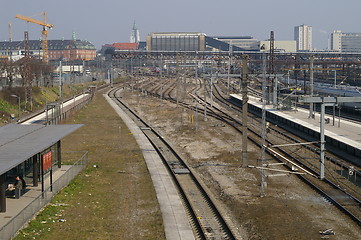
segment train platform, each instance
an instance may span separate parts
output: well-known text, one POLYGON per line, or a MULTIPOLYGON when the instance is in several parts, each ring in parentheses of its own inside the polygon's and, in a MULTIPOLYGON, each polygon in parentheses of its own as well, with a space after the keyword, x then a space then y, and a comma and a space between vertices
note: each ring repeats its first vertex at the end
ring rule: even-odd
POLYGON ((30 125, 8 124, 0 128, 0 234, 0 239, 11 239, 16 233, 16 232, 42 208, 51 201, 52 197, 71 181, 78 172, 85 167, 86 160, 79 161, 74 165, 62 165, 61 139, 84 125, 80 124, 56 125, 47 126, 41 125, 30 125), (16 175, 23 179, 20 195, 11 185, 16 184, 16 175))
MULTIPOLYGON (((15 217, 22 213, 27 206, 31 205, 35 201, 40 201, 35 204, 41 204, 40 202, 47 202, 47 199, 51 199, 56 193, 56 191, 52 192, 45 192, 46 196, 45 201, 42 197, 42 188, 40 183, 37 187, 30 185, 26 187, 25 193, 17 199, 13 197, 7 197, 6 202, 7 200, 7 211, 4 213, 0 213, 0 229, 7 224, 15 217)), ((62 168, 56 169, 53 173, 52 179, 55 183, 59 179, 70 169, 71 165, 63 165, 62 168)), ((48 175, 44 180, 44 186, 47 190, 50 186, 50 181, 48 175)))
MULTIPOLYGON (((68 111, 86 101, 90 96, 91 95, 87 93, 83 93, 65 102, 58 104, 61 104, 61 112, 63 113, 68 111)), ((46 122, 47 114, 47 110, 44 110, 43 112, 30 119, 23 122, 21 123, 25 125, 34 124, 43 124, 46 122)), ((48 112, 48 117, 49 119, 54 118, 54 114, 53 109, 49 109, 48 112)), ((52 104, 56 104, 54 103, 49 103, 49 105, 52 104)), ((54 113, 57 114, 59 113, 54 113)))
MULTIPOLYGON (((361 124, 356 123, 343 119, 339 119, 338 116, 333 117, 332 115, 326 114, 325 119, 327 119, 325 126, 325 130, 326 144, 330 144, 351 153, 355 158, 354 160, 361 164, 361 124)), ((282 110, 276 109, 271 105, 266 105, 267 117, 272 114, 274 119, 279 121, 282 124, 287 124, 293 127, 296 125, 300 126, 298 129, 319 139, 320 129, 320 113, 315 112, 314 118, 309 118, 309 110, 300 108, 292 110, 282 110)), ((249 102, 250 108, 255 107, 261 110, 262 108, 262 104, 260 99, 249 95, 249 102)), ((231 94, 231 97, 239 100, 243 100, 240 94, 231 94)))
POLYGON ((188 240, 195 239, 193 232, 187 218, 186 213, 171 177, 158 154, 141 130, 129 116, 106 94, 104 96, 109 103, 125 123, 132 133, 141 149, 154 185, 156 193, 162 214, 165 231, 166 239, 173 240, 188 240))

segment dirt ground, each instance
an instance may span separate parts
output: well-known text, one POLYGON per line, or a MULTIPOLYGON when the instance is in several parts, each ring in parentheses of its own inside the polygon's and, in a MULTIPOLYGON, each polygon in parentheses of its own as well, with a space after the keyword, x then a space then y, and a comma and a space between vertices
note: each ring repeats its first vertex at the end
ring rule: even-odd
MULTIPOLYGON (((181 108, 177 108, 176 105, 151 96, 142 96, 136 92, 123 92, 123 97, 130 105, 165 137, 173 142, 177 149, 184 157, 188 163, 201 177, 216 198, 223 203, 223 207, 238 229, 244 239, 320 239, 324 238, 331 239, 358 239, 361 235, 361 229, 337 209, 295 176, 267 177, 266 197, 260 197, 260 175, 259 170, 241 167, 241 156, 242 136, 229 127, 209 117, 204 121, 202 112, 198 113, 198 131, 195 130, 195 123, 190 120, 195 113, 181 108), (319 232, 327 229, 331 229, 337 234, 323 237, 319 232)), ((260 149, 249 142, 248 155, 250 165, 257 165, 257 161, 260 157, 260 149)))

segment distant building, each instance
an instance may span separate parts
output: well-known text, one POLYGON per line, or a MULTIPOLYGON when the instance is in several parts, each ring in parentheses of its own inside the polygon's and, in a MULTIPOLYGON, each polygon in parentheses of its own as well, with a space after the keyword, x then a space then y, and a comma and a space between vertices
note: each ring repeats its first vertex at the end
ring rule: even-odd
POLYGON ((361 53, 361 33, 343 33, 339 30, 335 31, 331 34, 331 49, 335 51, 344 52, 356 52, 361 53))
POLYGON ((254 37, 246 36, 212 36, 211 38, 227 43, 227 44, 232 45, 232 49, 235 50, 234 47, 236 47, 242 50, 248 51, 252 51, 259 50, 259 42, 258 40, 253 38, 254 37))
POLYGON ((137 27, 135 22, 134 22, 130 38, 130 43, 139 43, 140 41, 140 36, 139 31, 137 27))
POLYGON ((331 34, 331 50, 335 50, 341 52, 341 40, 342 32, 339 30, 337 30, 332 33, 331 34))
POLYGON ((258 50, 258 41, 250 37, 220 37, 222 36, 212 37, 206 36, 206 34, 197 32, 161 32, 159 33, 152 33, 147 36, 146 45, 148 51, 228 51, 230 50, 235 51, 258 50))
MULTIPOLYGON (((48 40, 49 60, 59 60, 61 59, 65 61, 74 60, 93 60, 96 56, 96 50, 95 46, 91 43, 87 41, 77 40, 48 40)), ((23 57, 24 53, 24 41, 5 41, 0 43, 0 56, 5 56, 14 60, 18 60, 23 57)), ((41 40, 29 40, 30 55, 34 57, 38 57, 42 56, 41 40)))
POLYGON ((138 50, 138 45, 140 44, 136 43, 114 43, 108 46, 112 47, 117 50, 138 50))
POLYGON ((294 40, 296 41, 297 45, 296 44, 297 51, 311 51, 312 49, 312 26, 302 25, 294 27, 294 40))
POLYGON ((160 32, 158 33, 150 33, 147 37, 146 42, 148 51, 204 51, 205 45, 205 34, 197 32, 160 32))
MULTIPOLYGON (((274 41, 274 44, 275 52, 296 52, 297 50, 296 45, 296 41, 274 41)), ((264 46, 266 51, 270 49, 270 41, 268 40, 266 41, 260 41, 259 45, 262 46, 264 46)))
POLYGON ((100 54, 110 60, 111 58, 111 56, 116 50, 121 51, 138 51, 140 46, 141 45, 143 45, 143 49, 145 44, 144 42, 139 42, 139 43, 119 43, 107 44, 103 45, 100 51, 99 52, 100 54), (142 43, 144 44, 140 44, 142 43))

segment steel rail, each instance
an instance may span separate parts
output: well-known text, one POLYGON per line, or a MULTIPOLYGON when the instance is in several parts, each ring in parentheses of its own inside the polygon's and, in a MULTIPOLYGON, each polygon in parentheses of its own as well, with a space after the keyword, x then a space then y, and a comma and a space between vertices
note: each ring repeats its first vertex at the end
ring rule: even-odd
MULTIPOLYGON (((184 200, 190 214, 193 223, 196 227, 196 235, 201 239, 213 239, 214 235, 218 236, 223 235, 222 239, 236 239, 228 224, 221 214, 217 207, 208 195, 207 190, 204 189, 203 184, 201 184, 196 176, 194 176, 193 172, 165 139, 153 128, 147 123, 121 100, 116 97, 115 94, 116 90, 109 92, 109 96, 117 101, 121 107, 127 110, 134 117, 132 117, 138 124, 142 128, 147 129, 143 131, 149 140, 153 145, 165 163, 175 182, 178 187, 183 200, 184 200), (211 209, 205 211, 211 212, 212 216, 200 216, 195 210, 195 205, 191 198, 187 193, 187 184, 182 184, 181 179, 174 169, 174 166, 180 167, 190 172, 188 174, 196 186, 192 189, 198 189, 205 200, 203 208, 209 207, 211 209), (170 152, 178 162, 178 163, 167 161, 168 157, 164 156, 164 152, 170 152), (219 226, 213 227, 215 226, 204 225, 207 218, 211 219, 215 218, 212 222, 217 224, 219 226), (159 142, 157 143, 154 141, 160 141, 163 146, 159 146, 159 142), (150 133, 154 134, 155 138, 150 136, 150 133), (221 232, 215 233, 221 229, 221 232)), ((209 224, 210 220, 205 223, 209 224)))

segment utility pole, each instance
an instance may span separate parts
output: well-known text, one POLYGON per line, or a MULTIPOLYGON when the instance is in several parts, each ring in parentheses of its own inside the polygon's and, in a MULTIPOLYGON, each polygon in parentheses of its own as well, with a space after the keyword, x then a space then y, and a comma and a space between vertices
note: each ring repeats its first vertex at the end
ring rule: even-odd
POLYGON ((160 66, 160 78, 164 77, 163 76, 163 56, 161 53, 160 66))
POLYGON ((274 84, 275 80, 274 63, 274 31, 271 31, 270 34, 270 52, 269 67, 270 81, 269 95, 270 97, 272 91, 273 96, 272 100, 273 104, 273 107, 276 108, 277 106, 277 91, 275 88, 274 84), (273 88, 273 92, 272 90, 273 88))
POLYGON ((196 55, 195 58, 196 65, 195 68, 195 76, 197 80, 198 77, 198 55, 196 55))
POLYGON ((60 59, 59 70, 59 95, 61 102, 62 100, 62 62, 60 59))
POLYGON ((266 144, 265 146, 266 140, 266 106, 267 102, 266 97, 267 84, 266 71, 266 59, 265 52, 262 52, 262 59, 263 63, 262 68, 262 131, 261 160, 259 165, 260 165, 261 184, 260 195, 261 197, 265 196, 265 174, 263 166, 264 166, 265 158, 265 154, 266 144))
POLYGON ((274 84, 273 85, 273 108, 276 109, 277 109, 278 105, 278 93, 277 95, 278 87, 278 82, 277 77, 274 77, 273 80, 274 84))
POLYGON ((113 88, 113 74, 112 69, 113 71, 113 66, 111 65, 113 65, 111 61, 110 66, 110 87, 113 88))
POLYGON ((24 75, 25 95, 25 105, 27 109, 28 105, 29 103, 29 110, 32 111, 32 83, 31 70, 30 61, 29 40, 28 33, 26 30, 24 33, 24 59, 23 57, 24 63, 24 75))
POLYGON ((242 165, 243 167, 247 167, 248 163, 247 155, 248 141, 248 111, 248 88, 247 84, 248 72, 248 64, 247 66, 248 60, 248 55, 243 55, 242 62, 242 165))
POLYGON ((187 70, 187 54, 184 54, 184 58, 183 59, 184 63, 181 65, 183 65, 182 70, 182 76, 183 74, 182 81, 182 100, 185 101, 187 93, 186 92, 187 80, 186 76, 187 70))
POLYGON ((198 131, 198 101, 199 100, 195 99, 196 104, 195 113, 195 130, 198 131))
POLYGON ((213 106, 213 72, 211 75, 210 90, 210 104, 212 108, 213 106))
MULTIPOLYGON (((314 80, 313 71, 314 67, 313 66, 314 62, 314 58, 312 55, 310 58, 310 93, 310 97, 313 97, 314 87, 314 80)), ((308 118, 312 118, 313 119, 315 118, 313 108, 313 104, 315 103, 311 102, 310 103, 309 110, 309 114, 308 118)))
POLYGON ((229 45, 229 62, 228 69, 227 84, 227 91, 228 91, 227 93, 229 96, 230 92, 230 70, 231 68, 232 48, 233 50, 232 45, 232 40, 229 45))
POLYGON ((176 83, 177 87, 176 92, 177 108, 179 105, 179 87, 180 89, 179 82, 179 63, 178 61, 179 55, 177 52, 176 57, 176 83))
POLYGON ((110 69, 108 69, 107 72, 108 77, 110 86, 112 86, 111 82, 110 69))
POLYGON ((204 121, 207 121, 207 104, 206 104, 207 102, 206 97, 207 99, 206 86, 206 78, 202 77, 204 78, 204 121))
POLYGON ((290 81, 290 70, 288 70, 287 77, 287 86, 289 89, 290 81))

